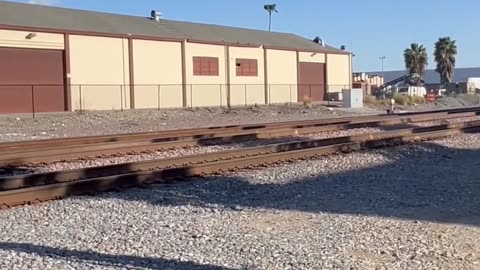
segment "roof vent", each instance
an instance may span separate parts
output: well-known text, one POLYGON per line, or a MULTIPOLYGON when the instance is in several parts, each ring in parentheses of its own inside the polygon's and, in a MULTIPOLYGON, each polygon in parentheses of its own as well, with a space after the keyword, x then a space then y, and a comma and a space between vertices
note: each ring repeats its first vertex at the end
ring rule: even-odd
POLYGON ((154 21, 159 22, 160 20, 161 14, 162 16, 161 12, 154 10, 152 10, 151 13, 151 19, 156 20, 154 21))
POLYGON ((346 46, 344 45, 342 45, 340 49, 343 51, 347 50, 346 49, 346 46))
POLYGON ((315 37, 313 41, 316 43, 320 44, 321 46, 325 47, 325 45, 324 40, 317 36, 318 37, 315 37))

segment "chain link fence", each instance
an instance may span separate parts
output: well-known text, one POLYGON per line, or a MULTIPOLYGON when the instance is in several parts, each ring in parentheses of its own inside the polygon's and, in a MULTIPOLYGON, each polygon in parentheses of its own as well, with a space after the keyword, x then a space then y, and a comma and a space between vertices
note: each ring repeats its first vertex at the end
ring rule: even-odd
POLYGON ((60 112, 69 110, 81 112, 95 110, 105 110, 122 111, 132 109, 156 109, 206 107, 228 107, 282 104, 292 104, 300 102, 307 102, 338 101, 342 99, 342 90, 352 88, 348 85, 296 84, 188 84, 139 84, 131 85, 103 84, 53 85, 43 84, 41 85, 0 85, 0 114, 30 113, 34 116, 38 113, 60 112))

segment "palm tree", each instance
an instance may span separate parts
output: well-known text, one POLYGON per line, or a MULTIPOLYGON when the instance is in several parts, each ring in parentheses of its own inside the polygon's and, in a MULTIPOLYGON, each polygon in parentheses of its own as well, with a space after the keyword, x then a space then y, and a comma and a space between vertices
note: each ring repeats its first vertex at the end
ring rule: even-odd
POLYGON ((454 71, 456 60, 457 50, 456 41, 451 39, 450 37, 443 37, 438 40, 435 44, 435 50, 434 54, 436 63, 437 63, 436 72, 440 74, 441 83, 450 83, 452 80, 452 76, 454 71))
POLYGON ((268 30, 271 31, 271 22, 272 14, 273 12, 278 13, 278 10, 276 8, 276 4, 266 4, 268 5, 264 5, 264 9, 269 13, 269 26, 268 30))
POLYGON ((428 57, 427 52, 425 47, 416 43, 412 43, 409 48, 405 49, 404 54, 404 59, 406 67, 411 76, 415 74, 422 78, 424 76, 426 68, 428 64, 428 57))

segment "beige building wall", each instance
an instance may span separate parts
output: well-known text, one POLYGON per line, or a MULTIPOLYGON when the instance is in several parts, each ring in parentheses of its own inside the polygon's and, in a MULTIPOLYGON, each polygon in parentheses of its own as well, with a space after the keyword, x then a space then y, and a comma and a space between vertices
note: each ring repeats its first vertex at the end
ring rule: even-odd
POLYGON ((187 106, 195 107, 218 106, 227 106, 226 65, 226 50, 225 46, 194 43, 187 43, 185 44, 186 80, 187 87, 186 91, 187 101, 187 106), (193 57, 214 57, 218 58, 219 70, 219 76, 193 76, 193 57))
POLYGON ((351 55, 335 54, 327 54, 327 72, 328 92, 340 92, 344 89, 352 88, 352 84, 351 59, 351 55))
POLYGON ((349 77, 350 87, 352 86, 353 82, 353 54, 350 54, 348 55, 349 59, 349 77))
POLYGON ((297 83, 297 56, 295 51, 269 50, 268 48, 267 53, 267 81, 268 85, 267 94, 269 103, 276 103, 297 102, 298 98, 297 83))
POLYGON ((299 62, 321 63, 325 63, 326 61, 326 57, 324 53, 320 53, 304 52, 299 52, 299 62))
POLYGON ((128 45, 128 39, 69 35, 70 51, 71 86, 72 96, 72 110, 111 110, 128 109, 130 105, 129 76, 128 45))
POLYGON ((183 106, 182 69, 182 60, 181 42, 175 42, 151 41, 143 40, 133 40, 133 59, 135 92, 135 109, 148 108, 177 108, 183 106))
POLYGON ((265 89, 264 85, 265 81, 264 73, 264 54, 262 48, 229 47, 230 69, 230 101, 232 106, 260 104, 265 104, 265 89), (258 76, 237 76, 236 71, 236 59, 257 59, 257 64, 258 76))
POLYGON ((0 30, 0 47, 32 48, 43 49, 55 49, 64 50, 64 34, 57 34, 37 32, 23 31, 4 30, 0 30), (27 36, 32 33, 34 35, 30 38, 27 36))

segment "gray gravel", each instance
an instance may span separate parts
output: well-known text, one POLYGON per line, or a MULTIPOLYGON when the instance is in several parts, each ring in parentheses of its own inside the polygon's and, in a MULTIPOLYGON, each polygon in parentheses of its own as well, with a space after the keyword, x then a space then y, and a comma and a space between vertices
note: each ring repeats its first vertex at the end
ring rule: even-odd
MULTIPOLYGON (((432 110, 436 110, 456 108, 471 107, 476 107, 480 106, 480 94, 460 94, 458 95, 445 96, 438 98, 435 102, 413 105, 407 105, 403 106, 399 104, 395 105, 397 110, 417 111, 432 110)), ((373 97, 369 97, 366 107, 368 107, 382 110, 390 108, 389 102, 371 102, 376 99, 373 97)))
POLYGON ((480 116, 475 116, 471 117, 467 117, 457 118, 447 119, 443 120, 429 121, 414 123, 413 125, 420 127, 430 126, 435 125, 448 124, 453 123, 457 123, 469 121, 473 121, 480 120, 480 116))
MULTIPOLYGON (((290 142, 296 140, 303 140, 322 139, 345 136, 350 136, 362 134, 383 132, 386 128, 359 128, 355 129, 343 130, 302 135, 264 140, 255 140, 238 143, 231 143, 219 145, 204 146, 153 152, 148 153, 124 155, 111 157, 88 159, 72 161, 58 162, 42 166, 35 166, 18 169, 6 170, 0 171, 0 176, 18 175, 19 174, 48 172, 101 166, 158 159, 171 158, 181 156, 232 150, 248 147, 253 147, 268 144, 290 142)), ((387 130, 417 126, 421 127, 450 123, 454 123, 464 121, 471 121, 480 119, 480 117, 466 117, 468 118, 449 119, 447 120, 422 122, 413 124, 387 126, 387 130)))
POLYGON ((436 102, 423 104, 415 106, 406 106, 403 108, 410 110, 428 110, 443 109, 452 108, 467 107, 480 106, 480 95, 476 94, 460 94, 458 95, 446 96, 439 98, 436 102))
POLYGON ((358 135, 359 134, 381 132, 383 129, 375 128, 359 128, 357 129, 343 130, 305 135, 270 139, 264 140, 255 140, 236 143, 232 143, 217 145, 193 147, 139 154, 127 155, 112 157, 88 159, 72 161, 58 162, 42 166, 34 166, 22 168, 22 170, 15 169, 3 172, 0 172, 0 176, 16 174, 37 173, 93 167, 132 162, 136 162, 149 160, 171 158, 175 157, 216 152, 223 151, 234 150, 246 147, 253 147, 268 144, 283 143, 302 140, 321 139, 344 136, 358 135))
POLYGON ((203 108, 156 111, 95 112, 87 112, 83 114, 71 114, 37 118, 38 119, 0 116, 0 142, 42 139, 61 137, 83 136, 153 131, 214 126, 296 120, 316 119, 369 114, 377 114, 381 111, 366 108, 360 109, 328 108, 324 106, 316 105, 309 109, 298 105, 280 105, 276 106, 246 107, 234 108, 229 111, 219 108, 203 108))
POLYGON ((239 172, 177 185, 160 185, 150 189, 136 189, 93 197, 76 197, 35 206, 12 209, 0 212, 0 269, 402 269, 480 269, 480 135, 464 135, 422 144, 333 156, 262 169, 239 172))
MULTIPOLYGON (((66 114, 55 116, 41 117, 33 119, 29 116, 24 117, 8 116, 0 116, 0 142, 43 139, 62 137, 82 136, 154 131, 224 125, 258 123, 281 121, 316 119, 357 115, 385 113, 385 107, 353 109, 337 108, 329 108, 315 104, 311 109, 298 105, 279 105, 275 106, 244 107, 234 108, 230 111, 220 108, 202 108, 153 111, 97 112, 87 112, 83 114, 66 114)), ((434 103, 400 108, 407 110, 427 110, 476 106, 480 106, 480 95, 461 95, 454 97, 446 97, 434 103)), ((336 106, 340 105, 337 101, 336 106)))

